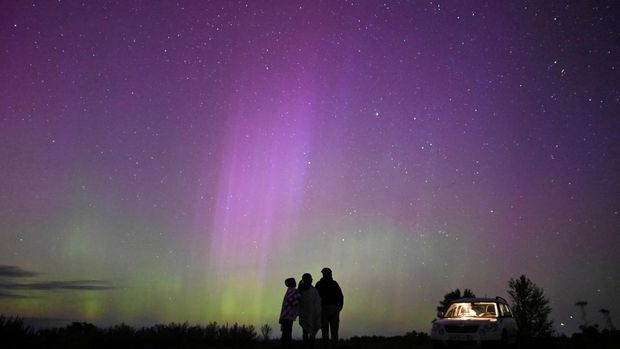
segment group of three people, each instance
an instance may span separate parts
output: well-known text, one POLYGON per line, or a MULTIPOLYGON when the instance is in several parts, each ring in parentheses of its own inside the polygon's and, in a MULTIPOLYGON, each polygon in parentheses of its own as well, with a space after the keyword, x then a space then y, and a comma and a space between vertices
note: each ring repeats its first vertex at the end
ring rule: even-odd
POLYGON ((339 314, 343 307, 344 298, 340 287, 334 279, 330 268, 322 268, 323 278, 316 283, 316 287, 312 286, 312 276, 308 273, 304 273, 297 289, 295 278, 289 278, 284 281, 287 288, 282 305, 279 323, 281 324, 282 336, 281 340, 284 348, 290 348, 292 341, 292 326, 298 315, 302 329, 304 346, 312 348, 314 344, 314 339, 320 327, 324 342, 329 343, 331 331, 331 339, 336 345, 338 341, 339 319, 339 314))

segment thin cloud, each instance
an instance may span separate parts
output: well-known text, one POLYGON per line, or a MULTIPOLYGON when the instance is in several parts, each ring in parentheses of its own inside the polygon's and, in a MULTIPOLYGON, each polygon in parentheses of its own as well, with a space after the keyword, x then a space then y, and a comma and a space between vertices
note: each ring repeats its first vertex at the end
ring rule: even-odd
POLYGON ((38 273, 22 269, 22 268, 16 266, 6 265, 0 265, 0 277, 14 277, 18 278, 23 277, 32 277, 38 275, 38 273))
POLYGON ((17 294, 4 292, 0 292, 0 299, 22 299, 31 298, 33 297, 17 294))
POLYGON ((81 290, 85 291, 108 290, 116 289, 117 287, 110 284, 106 281, 100 280, 73 280, 71 281, 50 281, 26 283, 0 282, 0 290, 81 290))
POLYGON ((118 289, 118 287, 105 280, 70 280, 58 281, 54 280, 48 281, 40 281, 35 279, 29 282, 24 282, 23 278, 32 278, 39 275, 39 273, 23 269, 17 266, 5 265, 0 265, 0 299, 13 299, 36 298, 33 296, 20 294, 19 291, 101 291, 118 289), (19 281, 15 280, 19 278, 19 281))

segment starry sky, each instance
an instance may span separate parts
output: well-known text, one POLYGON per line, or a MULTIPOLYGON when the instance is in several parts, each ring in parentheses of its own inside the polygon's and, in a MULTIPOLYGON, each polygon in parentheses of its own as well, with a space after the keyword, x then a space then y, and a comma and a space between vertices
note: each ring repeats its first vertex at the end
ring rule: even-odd
POLYGON ((439 300, 450 290, 469 287, 479 296, 505 296, 509 279, 524 274, 546 290, 556 331, 571 334, 583 322, 575 301, 587 300, 588 321, 605 326, 599 308, 609 309, 616 323, 620 322, 620 180, 620 4, 609 1, 8 1, 0 2, 0 308, 4 314, 54 322, 87 321, 103 326, 124 322, 137 326, 165 322, 270 324, 276 331, 285 278, 311 272, 317 281, 322 267, 330 266, 346 297, 340 324, 342 335, 394 335, 413 330, 428 331, 439 300))

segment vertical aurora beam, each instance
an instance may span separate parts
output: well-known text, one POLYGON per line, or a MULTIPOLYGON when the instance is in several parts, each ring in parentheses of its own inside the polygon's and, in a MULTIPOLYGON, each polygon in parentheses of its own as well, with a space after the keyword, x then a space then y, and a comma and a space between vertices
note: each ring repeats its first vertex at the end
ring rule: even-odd
MULTIPOLYGON (((240 321, 252 323, 265 320, 268 303, 273 299, 271 279, 267 274, 287 262, 282 257, 287 249, 300 238, 301 231, 298 226, 301 218, 308 171, 311 164, 311 150, 319 95, 317 73, 319 58, 317 54, 302 54, 318 43, 315 35, 302 31, 292 36, 280 47, 282 59, 265 63, 262 54, 231 55, 227 90, 222 97, 229 107, 221 116, 225 121, 219 140, 218 154, 204 170, 216 170, 212 206, 205 222, 207 240, 202 237, 195 240, 207 244, 206 291, 208 316, 226 321, 240 321), (297 64, 291 64, 286 58, 286 52, 296 52, 290 59, 297 64)), ((241 41, 253 42, 256 52, 264 52, 263 45, 271 45, 271 40, 266 37, 264 43, 250 32, 238 32, 241 41)))
POLYGON ((216 284, 209 286, 210 294, 221 300, 210 304, 220 304, 218 315, 225 319, 242 314, 248 320, 256 319, 260 311, 260 299, 266 278, 266 272, 272 261, 272 254, 284 240, 294 238, 295 223, 299 214, 304 192, 304 181, 309 161, 309 141, 311 134, 312 115, 311 104, 305 102, 303 98, 292 98, 290 103, 272 105, 267 101, 252 101, 248 98, 237 101, 238 109, 232 112, 223 142, 214 212, 210 232, 208 259, 208 279, 216 284))

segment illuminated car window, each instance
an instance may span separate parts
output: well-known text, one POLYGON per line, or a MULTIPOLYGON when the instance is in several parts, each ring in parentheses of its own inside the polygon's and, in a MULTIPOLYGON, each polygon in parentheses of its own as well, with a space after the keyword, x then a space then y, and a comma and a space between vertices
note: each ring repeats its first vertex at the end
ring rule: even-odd
POLYGON ((498 317, 498 311, 497 307, 495 303, 485 302, 477 302, 475 303, 455 303, 450 306, 445 316, 447 318, 494 318, 498 317))
POLYGON ((501 312, 502 310, 502 315, 505 317, 512 317, 512 314, 509 307, 508 306, 504 304, 500 304, 501 312))

